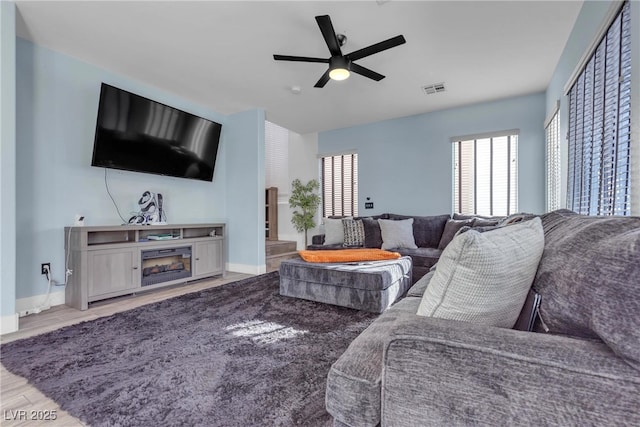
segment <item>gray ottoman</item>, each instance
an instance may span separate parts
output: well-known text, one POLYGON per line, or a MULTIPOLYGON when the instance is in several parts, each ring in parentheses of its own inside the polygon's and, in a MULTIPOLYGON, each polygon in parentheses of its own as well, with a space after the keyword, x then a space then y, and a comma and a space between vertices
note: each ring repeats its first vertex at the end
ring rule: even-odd
POLYGON ((406 292, 411 285, 412 269, 411 257, 405 256, 393 260, 338 264, 330 263, 310 263, 300 259, 284 260, 280 266, 280 295, 299 298, 372 312, 381 313, 390 306, 406 292))

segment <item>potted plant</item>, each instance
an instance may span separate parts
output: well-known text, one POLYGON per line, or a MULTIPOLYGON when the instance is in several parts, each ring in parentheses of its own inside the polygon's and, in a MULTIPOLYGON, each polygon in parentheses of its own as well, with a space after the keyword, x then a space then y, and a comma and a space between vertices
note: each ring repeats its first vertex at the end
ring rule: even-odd
POLYGON ((304 232, 304 247, 307 248, 307 231, 315 227, 316 225, 314 218, 318 207, 321 201, 320 195, 318 193, 320 186, 317 180, 310 180, 307 184, 303 184, 299 179, 292 180, 292 191, 289 200, 290 207, 294 209, 291 221, 295 228, 299 232, 304 232))

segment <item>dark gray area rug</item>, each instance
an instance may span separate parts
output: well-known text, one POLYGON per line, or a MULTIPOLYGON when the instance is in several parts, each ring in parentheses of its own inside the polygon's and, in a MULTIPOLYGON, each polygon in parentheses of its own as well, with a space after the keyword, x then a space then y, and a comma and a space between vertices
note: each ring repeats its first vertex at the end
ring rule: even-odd
POLYGON ((228 426, 299 425, 322 426, 331 424, 331 418, 325 409, 324 400, 326 377, 331 364, 342 354, 352 340, 373 321, 377 315, 278 295, 279 277, 276 272, 177 297, 99 319, 63 328, 52 332, 2 345, 0 349, 2 364, 10 371, 25 378, 69 413, 92 426, 228 426))

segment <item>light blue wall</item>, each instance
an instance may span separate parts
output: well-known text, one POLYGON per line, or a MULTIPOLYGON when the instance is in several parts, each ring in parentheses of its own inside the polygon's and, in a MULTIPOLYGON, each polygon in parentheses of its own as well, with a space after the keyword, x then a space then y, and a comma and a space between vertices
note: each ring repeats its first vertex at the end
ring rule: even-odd
MULTIPOLYGON (((16 246, 16 193, 15 189, 16 177, 15 159, 16 145, 15 105, 16 99, 15 81, 16 77, 15 66, 16 62, 15 33, 15 4, 11 1, 1 1, 0 6, 0 301, 0 317, 15 315, 15 310, 16 256, 15 252, 16 246)), ((14 329, 15 324, 9 328, 14 329)))
MULTIPOLYGON (((584 2, 562 54, 557 65, 546 92, 546 109, 547 113, 551 112, 555 105, 557 100, 561 99, 563 88, 581 58, 594 39, 595 35, 608 11, 611 5, 609 1, 587 1, 584 2)), ((561 105, 566 112, 566 102, 562 102, 561 105)))
POLYGON ((359 214, 363 215, 387 212, 416 215, 450 213, 452 209, 452 154, 450 137, 520 128, 518 155, 519 177, 519 211, 539 213, 544 211, 544 135, 543 124, 545 108, 545 96, 541 93, 413 116, 320 133, 318 141, 320 154, 328 154, 354 149, 358 151, 359 169, 359 214), (365 197, 370 197, 375 204, 375 210, 364 210, 365 197))
MULTIPOLYGON (((17 209, 19 213, 17 223, 17 299, 46 293, 46 282, 40 274, 40 262, 51 262, 55 280, 64 280, 64 226, 72 225, 75 213, 85 215, 85 225, 102 225, 121 224, 120 219, 105 189, 105 169, 90 166, 101 81, 108 83, 223 124, 221 141, 213 182, 207 182, 122 171, 108 170, 108 185, 124 218, 128 219, 131 211, 137 211, 137 201, 145 190, 163 193, 169 223, 183 223, 227 221, 231 218, 242 218, 247 228, 257 229, 263 222, 256 212, 244 213, 244 205, 230 206, 227 197, 231 194, 231 202, 236 203, 237 172, 244 162, 235 146, 245 144, 241 154, 252 161, 249 176, 254 178, 240 190, 247 197, 257 197, 258 188, 247 188, 259 184, 255 176, 263 167, 263 139, 255 135, 260 117, 252 111, 250 142, 244 141, 246 121, 225 116, 161 90, 124 77, 18 38, 17 43, 17 209), (233 180, 228 179, 229 171, 233 180)), ((247 263, 256 266, 264 263, 264 258, 248 257, 237 260, 240 250, 228 255, 229 263, 247 263)), ((234 242, 237 237, 230 235, 230 248, 244 244, 234 242)), ((253 246, 256 236, 248 242, 253 246)))
POLYGON ((234 238, 229 241, 229 254, 230 264, 255 265, 259 267, 253 273, 263 272, 262 267, 265 257, 265 238, 264 225, 265 215, 264 122, 265 114, 263 110, 256 109, 232 115, 228 117, 229 130, 226 135, 227 153, 226 159, 228 170, 227 177, 229 185, 227 198, 228 214, 228 234, 234 238))
MULTIPOLYGON (((566 199, 567 155, 568 151, 566 137, 568 126, 568 99, 564 94, 564 88, 583 55, 594 41, 597 34, 612 7, 620 4, 619 2, 599 1, 585 1, 577 18, 546 92, 546 116, 550 115, 555 105, 556 101, 560 100, 560 121, 562 185, 561 202, 565 207, 566 199)), ((635 143, 635 147, 639 147, 638 138, 640 131, 640 114, 636 113, 640 110, 640 54, 640 2, 632 0, 631 5, 632 61, 632 111, 637 112, 632 115, 632 139, 635 143)), ((640 210, 632 210, 639 204, 634 204, 631 211, 635 215, 640 214, 640 210)))

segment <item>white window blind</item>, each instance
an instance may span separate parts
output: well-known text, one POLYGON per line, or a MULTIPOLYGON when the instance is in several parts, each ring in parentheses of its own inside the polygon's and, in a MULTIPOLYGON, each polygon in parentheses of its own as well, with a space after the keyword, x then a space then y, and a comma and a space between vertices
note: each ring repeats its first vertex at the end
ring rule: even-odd
POLYGON ((485 136, 474 138, 453 140, 453 153, 454 175, 453 189, 454 195, 454 211, 463 214, 490 215, 507 215, 517 212, 518 201, 517 184, 517 134, 497 134, 493 136, 485 136))
POLYGON ((623 4, 621 9, 568 93, 569 103, 567 207, 581 214, 594 215, 630 215, 630 136, 631 72, 630 6, 628 1, 623 4))
POLYGON ((559 108, 557 108, 545 125, 545 137, 546 141, 545 145, 546 159, 546 208, 547 212, 555 210, 560 208, 561 182, 560 157, 560 127, 559 108))
POLYGON ((347 154, 323 157, 321 158, 323 209, 324 217, 335 216, 358 216, 358 157, 356 152, 351 154, 347 154))
POLYGON ((280 195, 289 193, 289 189, 288 152, 289 130, 265 120, 265 179, 266 187, 278 187, 280 195))

